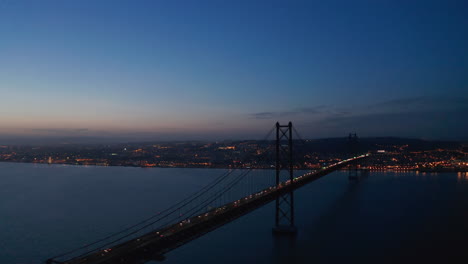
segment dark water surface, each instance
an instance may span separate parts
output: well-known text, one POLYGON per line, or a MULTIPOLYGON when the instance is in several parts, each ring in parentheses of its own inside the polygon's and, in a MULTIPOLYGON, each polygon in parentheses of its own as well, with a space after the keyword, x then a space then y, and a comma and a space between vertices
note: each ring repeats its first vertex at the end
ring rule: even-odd
MULTIPOLYGON (((247 215, 167 254, 166 264, 185 263, 415 263, 468 263, 468 176, 464 173, 411 173, 376 172, 357 183, 348 181, 347 172, 335 172, 296 191, 296 219, 299 232, 295 239, 274 239, 271 230, 274 220, 274 205, 270 204, 247 215)), ((38 263, 53 255, 101 237, 134 223, 174 203, 204 186, 224 171, 216 169, 182 169, 107 167, 0 163, 0 264, 25 264, 38 263)))

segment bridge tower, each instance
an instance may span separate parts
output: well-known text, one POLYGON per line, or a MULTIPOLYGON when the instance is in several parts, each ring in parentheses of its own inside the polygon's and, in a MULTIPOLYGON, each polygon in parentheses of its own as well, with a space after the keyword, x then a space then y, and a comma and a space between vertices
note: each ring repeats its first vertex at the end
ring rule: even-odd
MULTIPOLYGON (((288 180, 292 182, 294 177, 293 172, 293 156, 292 123, 290 122, 286 125, 280 125, 278 121, 276 124, 276 185, 277 188, 281 182, 288 180)), ((297 233, 297 229, 294 224, 294 193, 292 191, 278 197, 276 200, 276 205, 275 226, 273 229, 273 234, 283 234, 294 235, 297 233)))
MULTIPOLYGON (((358 138, 356 133, 350 133, 348 137, 348 146, 349 154, 351 154, 351 156, 357 156, 359 151, 359 145, 358 138)), ((359 173, 357 164, 353 161, 349 166, 349 179, 351 180, 355 180, 359 179, 359 173)))

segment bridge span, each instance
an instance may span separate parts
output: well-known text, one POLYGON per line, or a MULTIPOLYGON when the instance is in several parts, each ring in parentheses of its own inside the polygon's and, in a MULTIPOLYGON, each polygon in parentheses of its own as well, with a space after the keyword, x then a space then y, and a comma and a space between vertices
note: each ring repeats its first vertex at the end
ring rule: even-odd
POLYGON ((226 224, 264 205, 273 201, 278 197, 299 188, 332 172, 359 160, 367 158, 370 154, 364 154, 328 166, 314 172, 307 173, 292 180, 288 180, 280 183, 276 186, 270 187, 219 207, 213 209, 205 213, 195 216, 165 227, 145 234, 139 237, 108 248, 93 252, 87 255, 78 257, 62 262, 50 259, 45 263, 78 264, 114 264, 118 263, 133 264, 138 264, 147 262, 153 260, 160 261, 165 259, 164 254, 226 224))

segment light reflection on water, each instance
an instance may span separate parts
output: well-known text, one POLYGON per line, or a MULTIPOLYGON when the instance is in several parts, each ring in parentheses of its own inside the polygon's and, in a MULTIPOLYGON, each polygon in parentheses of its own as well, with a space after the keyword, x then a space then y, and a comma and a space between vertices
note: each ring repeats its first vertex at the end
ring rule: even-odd
MULTIPOLYGON (((463 173, 372 172, 359 182, 350 182, 344 170, 327 176, 302 188, 295 193, 296 224, 299 230, 297 238, 293 241, 273 238, 271 232, 274 221, 274 205, 270 204, 167 254, 166 263, 279 263, 317 263, 338 263, 358 261, 362 263, 375 263, 375 257, 395 258, 397 263, 405 263, 403 256, 412 254, 420 257, 421 263, 442 256, 466 255, 464 248, 468 243, 468 212, 468 174, 463 173)), ((199 189, 220 174, 224 170, 212 169, 179 169, 107 167, 0 163, 0 263, 16 264, 37 263, 56 253, 72 248, 120 229, 166 207, 199 189)))
POLYGON ((468 181, 468 173, 466 172, 459 172, 458 171, 457 176, 458 181, 468 181))

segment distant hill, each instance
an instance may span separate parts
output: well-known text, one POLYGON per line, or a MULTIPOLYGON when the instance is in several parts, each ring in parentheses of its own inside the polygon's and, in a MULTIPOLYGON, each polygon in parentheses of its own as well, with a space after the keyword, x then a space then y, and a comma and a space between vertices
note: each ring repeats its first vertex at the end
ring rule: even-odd
MULTIPOLYGON (((441 149, 459 149, 463 148, 464 142, 448 141, 438 141, 418 139, 409 138, 387 137, 367 137, 367 138, 358 138, 359 148, 360 151, 366 151, 389 150, 404 146, 404 149, 408 151, 417 151, 441 149)), ((348 138, 325 138, 327 139, 306 140, 307 148, 312 149, 317 152, 331 153, 338 152, 345 152, 349 151, 348 138)), ((299 142, 295 144, 302 145, 299 142)))

